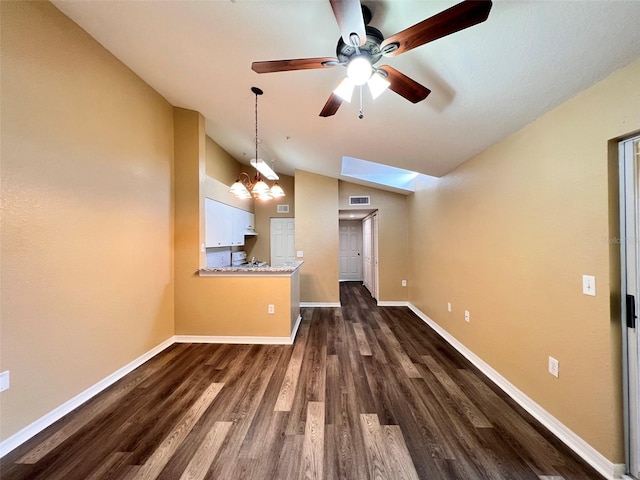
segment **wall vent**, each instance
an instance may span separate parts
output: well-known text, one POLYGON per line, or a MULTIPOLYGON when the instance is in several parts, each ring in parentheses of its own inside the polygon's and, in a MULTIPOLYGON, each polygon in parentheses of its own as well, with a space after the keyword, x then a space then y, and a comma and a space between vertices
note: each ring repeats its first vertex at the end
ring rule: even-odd
POLYGON ((289 205, 277 205, 277 213, 289 213, 289 205))
POLYGON ((349 205, 353 206, 358 205, 358 206, 363 205, 370 205, 370 197, 368 196, 350 196, 349 199, 349 205))

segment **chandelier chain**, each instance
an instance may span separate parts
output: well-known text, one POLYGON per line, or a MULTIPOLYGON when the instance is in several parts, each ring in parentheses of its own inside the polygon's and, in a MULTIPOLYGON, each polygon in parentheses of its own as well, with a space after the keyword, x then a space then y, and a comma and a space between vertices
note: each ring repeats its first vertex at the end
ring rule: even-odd
POLYGON ((256 91, 255 96, 255 156, 256 162, 258 159, 258 94, 256 91))

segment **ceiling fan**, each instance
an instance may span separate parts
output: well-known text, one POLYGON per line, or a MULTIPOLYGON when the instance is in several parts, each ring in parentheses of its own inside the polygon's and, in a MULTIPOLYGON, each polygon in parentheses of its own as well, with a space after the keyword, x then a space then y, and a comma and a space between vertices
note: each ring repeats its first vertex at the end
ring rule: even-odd
POLYGON ((358 0, 329 0, 341 32, 336 49, 337 58, 326 57, 253 62, 252 69, 259 74, 294 70, 317 69, 332 67, 339 65, 347 67, 347 75, 330 96, 319 116, 327 117, 335 114, 343 101, 350 101, 355 86, 368 85, 374 99, 387 88, 414 103, 424 100, 432 91, 388 65, 374 66, 383 57, 393 57, 430 42, 480 23, 487 19, 492 6, 491 0, 466 0, 385 39, 380 31, 369 25, 371 18, 371 11, 358 0))

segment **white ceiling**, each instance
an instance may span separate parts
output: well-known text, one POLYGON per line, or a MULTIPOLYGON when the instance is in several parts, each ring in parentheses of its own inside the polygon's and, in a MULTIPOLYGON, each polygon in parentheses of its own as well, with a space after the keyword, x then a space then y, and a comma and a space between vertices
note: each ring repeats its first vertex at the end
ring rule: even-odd
MULTIPOLYGON (((373 102, 364 91, 364 119, 358 119, 358 101, 342 105, 335 116, 321 119, 319 112, 346 70, 340 66, 330 69, 258 74, 250 69, 252 61, 333 56, 340 33, 328 0, 132 1, 70 1, 54 0, 54 4, 175 106, 200 111, 206 119, 207 134, 243 164, 254 156, 254 96, 249 88, 256 85, 266 92, 259 99, 260 157, 274 165, 276 171, 291 175, 296 168, 340 179, 341 160, 344 155, 438 176, 447 172, 619 68, 640 57, 640 1, 495 1, 487 21, 379 63, 389 64, 432 90, 430 97, 415 105, 389 90, 373 102)), ((364 0, 373 13, 371 25, 381 30, 385 38, 449 7, 458 1, 364 0)))

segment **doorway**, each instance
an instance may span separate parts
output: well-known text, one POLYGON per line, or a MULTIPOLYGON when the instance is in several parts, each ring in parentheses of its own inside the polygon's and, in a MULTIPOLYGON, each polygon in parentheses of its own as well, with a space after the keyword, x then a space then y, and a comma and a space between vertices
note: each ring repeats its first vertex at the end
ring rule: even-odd
POLYGON ((365 287, 376 301, 379 299, 378 247, 378 210, 372 209, 355 209, 351 210, 339 210, 339 281, 362 281, 365 287))
POLYGON ((339 250, 340 248, 339 277, 340 281, 363 281, 363 273, 362 250, 363 246, 362 225, 362 221, 350 220, 339 220, 339 250))
POLYGON ((623 334, 624 396, 625 402, 625 439, 627 472, 635 478, 640 480, 640 338, 637 320, 638 310, 638 302, 640 295, 640 136, 619 143, 621 234, 620 238, 622 274, 621 278, 623 334))
POLYGON ((295 222, 294 218, 271 218, 270 223, 270 266, 276 266, 293 265, 295 262, 295 222))

